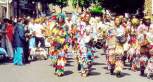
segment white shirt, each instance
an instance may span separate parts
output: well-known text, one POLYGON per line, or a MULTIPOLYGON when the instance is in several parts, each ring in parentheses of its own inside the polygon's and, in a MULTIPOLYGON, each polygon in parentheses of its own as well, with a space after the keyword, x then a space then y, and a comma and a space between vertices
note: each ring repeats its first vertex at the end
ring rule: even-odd
POLYGON ((42 31, 43 27, 43 25, 39 24, 35 24, 34 27, 34 31, 36 35, 36 37, 43 37, 42 31))
POLYGON ((84 38, 83 38, 85 43, 88 43, 90 41, 91 37, 90 35, 85 35, 84 38))
POLYGON ((116 29, 116 36, 121 36, 125 34, 125 30, 124 27, 120 26, 120 27, 116 29))
POLYGON ((30 22, 28 26, 28 28, 30 32, 31 35, 34 30, 34 24, 30 22))

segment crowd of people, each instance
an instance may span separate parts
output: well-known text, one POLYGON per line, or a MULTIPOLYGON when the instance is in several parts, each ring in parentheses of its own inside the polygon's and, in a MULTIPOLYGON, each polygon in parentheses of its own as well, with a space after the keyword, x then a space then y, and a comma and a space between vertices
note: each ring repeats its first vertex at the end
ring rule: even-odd
MULTIPOLYGON (((39 52, 45 51, 41 54, 46 54, 45 57, 50 59, 53 67, 55 68, 55 75, 60 76, 64 76, 64 68, 67 62, 67 58, 71 56, 75 59, 77 63, 78 69, 82 76, 86 76, 90 73, 90 69, 94 63, 96 49, 103 49, 106 56, 106 62, 111 75, 115 75, 120 76, 123 70, 123 67, 129 64, 132 71, 140 71, 140 75, 143 76, 146 74, 149 79, 153 74, 153 35, 152 37, 153 31, 153 25, 150 17, 146 16, 142 19, 139 19, 134 16, 128 18, 122 15, 113 17, 107 14, 102 16, 95 17, 91 15, 89 11, 85 11, 80 14, 76 13, 72 13, 72 15, 67 15, 63 13, 55 14, 50 17, 46 17, 32 18, 28 17, 26 18, 10 19, 12 20, 5 19, 0 22, 0 37, 1 39, 0 54, 4 54, 8 59, 13 60, 13 64, 18 65, 22 65, 25 63, 29 63, 32 52, 39 52), (48 50, 44 49, 48 48, 48 50)), ((40 53, 36 54, 41 55, 40 53)))

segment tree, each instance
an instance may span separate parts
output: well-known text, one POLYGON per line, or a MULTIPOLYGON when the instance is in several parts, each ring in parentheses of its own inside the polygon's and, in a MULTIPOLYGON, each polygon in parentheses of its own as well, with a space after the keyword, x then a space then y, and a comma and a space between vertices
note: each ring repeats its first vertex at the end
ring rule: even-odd
POLYGON ((144 8, 143 9, 144 1, 145 0, 103 0, 101 4, 104 8, 108 9, 119 14, 122 14, 126 12, 133 13, 137 13, 135 12, 139 9, 141 9, 142 12, 144 8))
POLYGON ((64 7, 68 5, 68 0, 51 0, 47 2, 52 3, 55 5, 59 5, 61 9, 61 13, 63 8, 64 7))
POLYGON ((83 8, 87 8, 91 6, 91 4, 94 4, 92 3, 97 4, 101 4, 103 0, 71 0, 72 2, 73 7, 77 8, 75 7, 81 7, 82 9, 83 12, 83 8))
POLYGON ((89 9, 90 13, 94 16, 98 16, 96 15, 101 16, 103 14, 103 10, 102 6, 101 6, 97 4, 93 4, 89 9))
POLYGON ((75 7, 81 7, 81 8, 83 12, 83 8, 88 8, 90 6, 91 0, 72 0, 72 3, 73 7, 77 8, 75 7))
POLYGON ((63 8, 63 7, 67 6, 68 2, 68 0, 34 0, 34 1, 43 3, 44 5, 48 5, 48 3, 52 3, 54 5, 59 5, 61 9, 61 13, 63 8))

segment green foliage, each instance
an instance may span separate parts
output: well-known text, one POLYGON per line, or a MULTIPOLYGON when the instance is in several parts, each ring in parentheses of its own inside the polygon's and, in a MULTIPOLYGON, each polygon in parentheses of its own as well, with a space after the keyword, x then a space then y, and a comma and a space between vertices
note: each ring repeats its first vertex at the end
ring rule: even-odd
POLYGON ((103 13, 103 8, 99 5, 95 5, 90 8, 90 12, 93 14, 99 15, 103 13))
POLYGON ((89 0, 79 0, 79 5, 81 6, 83 6, 89 3, 87 1, 89 0))
POLYGON ((78 3, 78 0, 71 0, 71 2, 74 8, 75 7, 76 7, 78 3))
POLYGON ((48 3, 52 3, 54 5, 58 5, 62 7, 67 6, 68 0, 47 0, 48 3))
POLYGON ((112 10, 110 11, 115 12, 119 14, 124 14, 126 12, 132 13, 136 13, 137 9, 141 9, 143 11, 144 0, 103 0, 102 4, 101 5, 107 9, 112 10))
POLYGON ((89 7, 91 3, 90 4, 91 0, 71 0, 72 2, 72 4, 75 8, 78 4, 78 6, 83 7, 89 7))
POLYGON ((62 6, 62 7, 67 5, 67 0, 56 0, 56 3, 61 6, 62 6))

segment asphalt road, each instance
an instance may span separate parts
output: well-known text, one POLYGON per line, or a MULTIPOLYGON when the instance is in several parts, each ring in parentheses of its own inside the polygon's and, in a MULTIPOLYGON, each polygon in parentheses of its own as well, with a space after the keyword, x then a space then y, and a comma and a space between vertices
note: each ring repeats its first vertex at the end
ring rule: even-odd
POLYGON ((95 60, 97 62, 96 65, 93 66, 93 70, 91 74, 87 77, 81 77, 79 73, 77 72, 76 65, 74 61, 75 60, 69 60, 69 65, 66 66, 65 71, 65 76, 61 77, 58 77, 54 75, 54 69, 50 66, 50 62, 49 60, 43 61, 38 61, 32 62, 29 64, 22 66, 16 66, 11 63, 1 64, 0 67, 0 82, 153 82, 153 80, 150 80, 145 77, 143 77, 139 76, 139 72, 133 72, 128 69, 126 66, 123 72, 123 76, 120 78, 118 78, 115 76, 110 75, 107 69, 106 68, 105 56, 100 54, 102 53, 102 50, 97 50, 99 51, 95 54, 99 57, 95 60))

